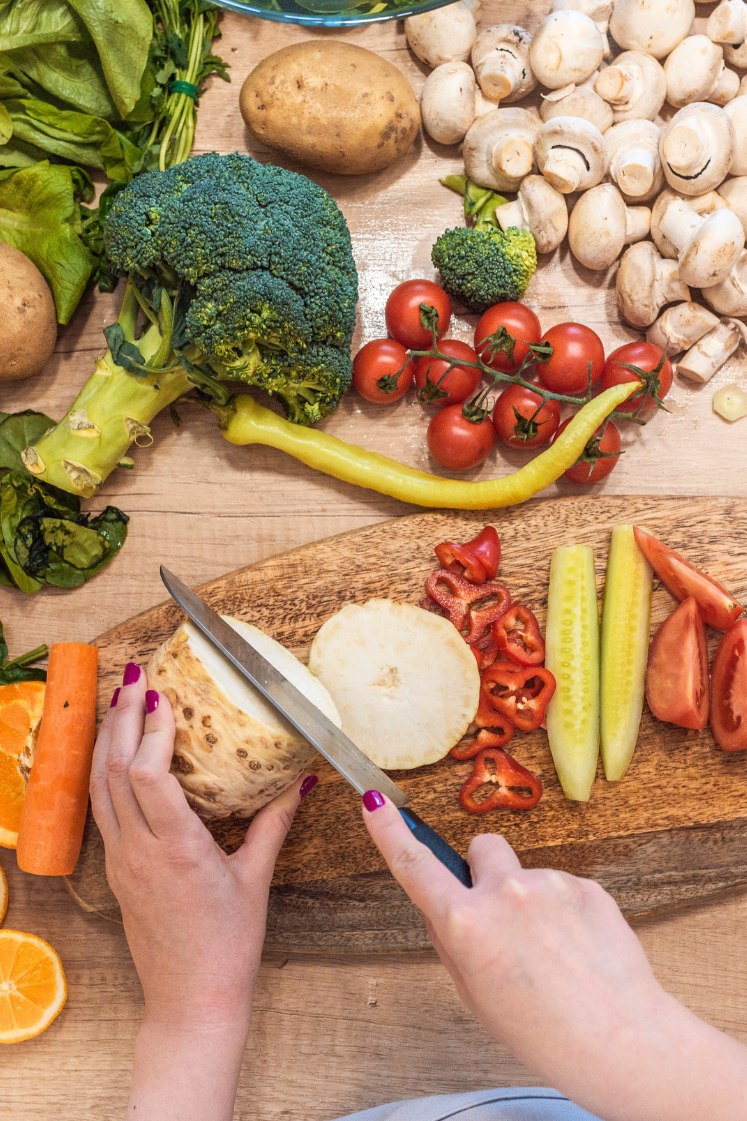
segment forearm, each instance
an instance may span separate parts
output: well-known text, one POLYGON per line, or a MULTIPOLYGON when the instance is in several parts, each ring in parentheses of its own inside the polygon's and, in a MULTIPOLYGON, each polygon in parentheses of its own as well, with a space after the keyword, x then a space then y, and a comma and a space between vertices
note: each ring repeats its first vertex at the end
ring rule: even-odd
POLYGON ((143 1121, 229 1121, 233 1116, 236 1091, 249 1028, 249 1016, 239 1021, 184 1029, 146 1019, 139 1030, 136 1042, 132 1084, 126 1117, 143 1121))

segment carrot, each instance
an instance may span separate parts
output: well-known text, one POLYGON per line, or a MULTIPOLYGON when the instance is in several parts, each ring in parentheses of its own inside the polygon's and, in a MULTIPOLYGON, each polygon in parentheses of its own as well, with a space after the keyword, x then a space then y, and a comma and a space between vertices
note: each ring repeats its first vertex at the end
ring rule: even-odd
POLYGON ((95 646, 79 643, 61 643, 51 646, 42 718, 20 822, 16 854, 19 869, 38 875, 67 875, 73 872, 80 851, 87 809, 89 780, 95 735, 96 689, 98 651, 95 646))

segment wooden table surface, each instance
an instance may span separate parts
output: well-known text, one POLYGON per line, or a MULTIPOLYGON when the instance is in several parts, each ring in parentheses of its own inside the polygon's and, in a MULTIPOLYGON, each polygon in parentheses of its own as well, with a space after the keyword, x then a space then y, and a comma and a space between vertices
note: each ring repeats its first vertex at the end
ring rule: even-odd
MULTIPOLYGON (((269 449, 231 449, 219 436, 210 417, 185 408, 185 424, 177 431, 165 415, 154 425, 155 446, 136 452, 136 470, 112 477, 101 496, 131 514, 129 541, 112 568, 75 593, 44 592, 30 599, 0 588, 0 612, 12 650, 21 651, 41 641, 87 639, 163 599, 157 566, 160 561, 194 584, 312 540, 413 511, 400 503, 320 477, 269 449)), ((243 1068, 236 1116, 273 1121, 319 1121, 399 1097, 536 1081, 534 1074, 496 1048, 461 1008, 447 976, 434 957, 317 959, 300 954, 266 962, 260 974, 251 1039, 243 1068)), ((121 1115, 126 1100, 132 1049, 140 1012, 140 987, 121 930, 80 912, 60 882, 20 875, 12 852, 0 849, 0 861, 10 880, 9 926, 33 931, 50 940, 63 957, 69 981, 69 1003, 59 1020, 40 1039, 0 1051, 0 1115, 4 1121, 91 1121, 121 1115)), ((429 247, 444 226, 460 223, 460 200, 438 184, 438 177, 461 168, 458 153, 420 140, 406 160, 371 179, 317 177, 337 198, 349 222, 362 279, 358 343, 384 333, 383 304, 388 290, 401 279, 431 273, 429 247)), ((728 427, 711 412, 711 392, 676 384, 669 398, 672 411, 626 437, 626 456, 605 485, 609 494, 747 496, 746 422, 728 427)), ((635 924, 663 984, 698 1013, 747 1043, 746 896, 732 894, 719 902, 635 924)), ((226 14, 219 49, 231 65, 232 83, 215 82, 201 103, 196 150, 245 151, 267 158, 244 129, 237 107, 240 84, 255 63, 275 48, 312 33, 226 14)), ((114 296, 91 296, 60 336, 56 356, 45 374, 2 396, 1 409, 37 408, 58 416, 89 372, 102 343, 101 328, 113 318, 114 296)), ((617 320, 610 275, 584 273, 562 252, 544 263, 527 297, 548 324, 575 317, 596 326, 608 346, 633 336, 617 320)), ((328 431, 427 469, 422 407, 405 401, 381 413, 351 396, 327 423, 328 431)), ((335 33, 392 59, 420 88, 425 74, 406 51, 401 23, 335 33)), ((509 18, 533 27, 549 2, 490 0, 483 19, 509 18)), ((717 378, 747 384, 743 366, 735 360, 717 378)), ((520 459, 499 459, 474 475, 509 471, 520 459)), ((462 316, 454 333, 468 340, 474 321, 462 316)), ((568 484, 547 492, 544 501, 571 490, 568 484)))

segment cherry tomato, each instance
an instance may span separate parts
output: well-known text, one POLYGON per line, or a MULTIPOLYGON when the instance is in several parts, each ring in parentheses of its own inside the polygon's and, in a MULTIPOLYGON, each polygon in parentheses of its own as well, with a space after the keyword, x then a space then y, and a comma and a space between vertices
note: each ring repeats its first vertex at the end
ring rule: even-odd
POLYGON ((553 400, 545 400, 538 394, 520 385, 511 385, 497 397, 493 412, 493 422, 498 438, 509 446, 529 449, 543 446, 549 442, 557 430, 560 417, 560 408, 558 402, 553 400))
POLYGON ((464 416, 462 405, 457 404, 447 406, 439 411, 430 422, 427 431, 427 442, 430 454, 440 466, 453 470, 467 470, 477 466, 485 460, 492 449, 495 437, 495 431, 489 415, 473 421, 464 416))
POLYGON ((537 373, 542 384, 553 392, 571 395, 583 394, 588 386, 590 377, 592 386, 600 379, 605 363, 604 347, 600 338, 590 327, 574 322, 568 322, 556 325, 547 330, 540 340, 540 344, 549 344, 552 348, 552 355, 548 360, 537 362, 537 373))
POLYGON ((740 619, 722 638, 715 655, 712 670, 711 728, 716 741, 723 750, 732 751, 747 749, 747 619, 740 619))
POLYGON ((657 407, 656 398, 660 400, 666 396, 672 384, 672 366, 663 349, 648 342, 641 340, 622 345, 607 357, 601 377, 601 390, 624 383, 641 382, 644 387, 617 408, 619 412, 645 417, 651 415, 657 407), (635 367, 642 376, 631 370, 629 366, 635 367))
MULTIPOLYGON (((564 472, 564 478, 579 484, 595 483, 608 476, 618 464, 622 448, 619 430, 610 420, 598 428, 586 445, 576 464, 564 472)), ((554 440, 560 437, 573 418, 569 417, 562 422, 555 435, 554 440)))
POLYGON ((682 600, 692 595, 698 604, 700 612, 706 624, 718 630, 728 631, 743 612, 743 608, 725 587, 695 566, 685 558, 648 533, 634 525, 634 537, 639 548, 658 577, 676 599, 682 600))
POLYGON ((484 363, 496 370, 507 373, 516 373, 530 352, 530 345, 539 343, 541 335, 541 325, 537 316, 527 305, 514 301, 506 301, 494 305, 486 310, 477 323, 474 336, 475 347, 484 363), (497 334, 501 337, 491 342, 485 342, 486 338, 497 334))
POLYGON ((360 349, 353 360, 352 383, 357 392, 369 402, 377 404, 391 404, 404 396, 412 384, 414 372, 412 363, 404 346, 393 338, 371 340, 360 349))
POLYGON ((437 313, 436 333, 440 336, 447 330, 451 314, 451 303, 446 291, 433 281, 422 279, 416 279, 403 282, 392 291, 387 300, 385 307, 385 316, 387 328, 391 336, 409 349, 427 349, 432 341, 432 332, 423 326, 421 320, 421 304, 435 308, 437 313))
MULTIPOLYGON (((421 357, 415 360, 415 381, 420 401, 440 407, 462 402, 473 396, 481 379, 480 369, 473 366, 451 365, 448 361, 429 357, 421 357)), ((476 352, 466 343, 453 339, 446 339, 438 342, 438 350, 451 358, 469 362, 477 362, 476 352)))
POLYGON ((651 713, 660 720, 693 730, 702 730, 708 721, 709 707, 709 690, 708 663, 705 626, 693 596, 684 600, 660 626, 651 643, 646 678, 646 697, 651 713))

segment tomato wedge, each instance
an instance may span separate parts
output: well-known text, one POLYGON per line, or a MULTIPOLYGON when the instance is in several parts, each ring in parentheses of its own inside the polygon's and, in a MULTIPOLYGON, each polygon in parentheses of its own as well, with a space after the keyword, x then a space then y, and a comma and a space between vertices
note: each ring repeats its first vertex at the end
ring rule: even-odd
POLYGON ((708 659, 704 621, 695 598, 689 595, 660 626, 653 638, 650 648, 646 680, 646 696, 649 707, 654 716, 663 721, 694 730, 702 730, 708 721, 709 705, 708 659))
POLYGON ((726 751, 747 750, 747 619, 741 619, 723 636, 716 652, 712 669, 711 729, 718 745, 726 751))
POLYGON ((695 599, 705 623, 717 630, 726 631, 735 623, 744 610, 725 587, 697 568, 679 554, 643 530, 634 527, 635 540, 654 572, 674 596, 681 601, 692 595, 695 599))

